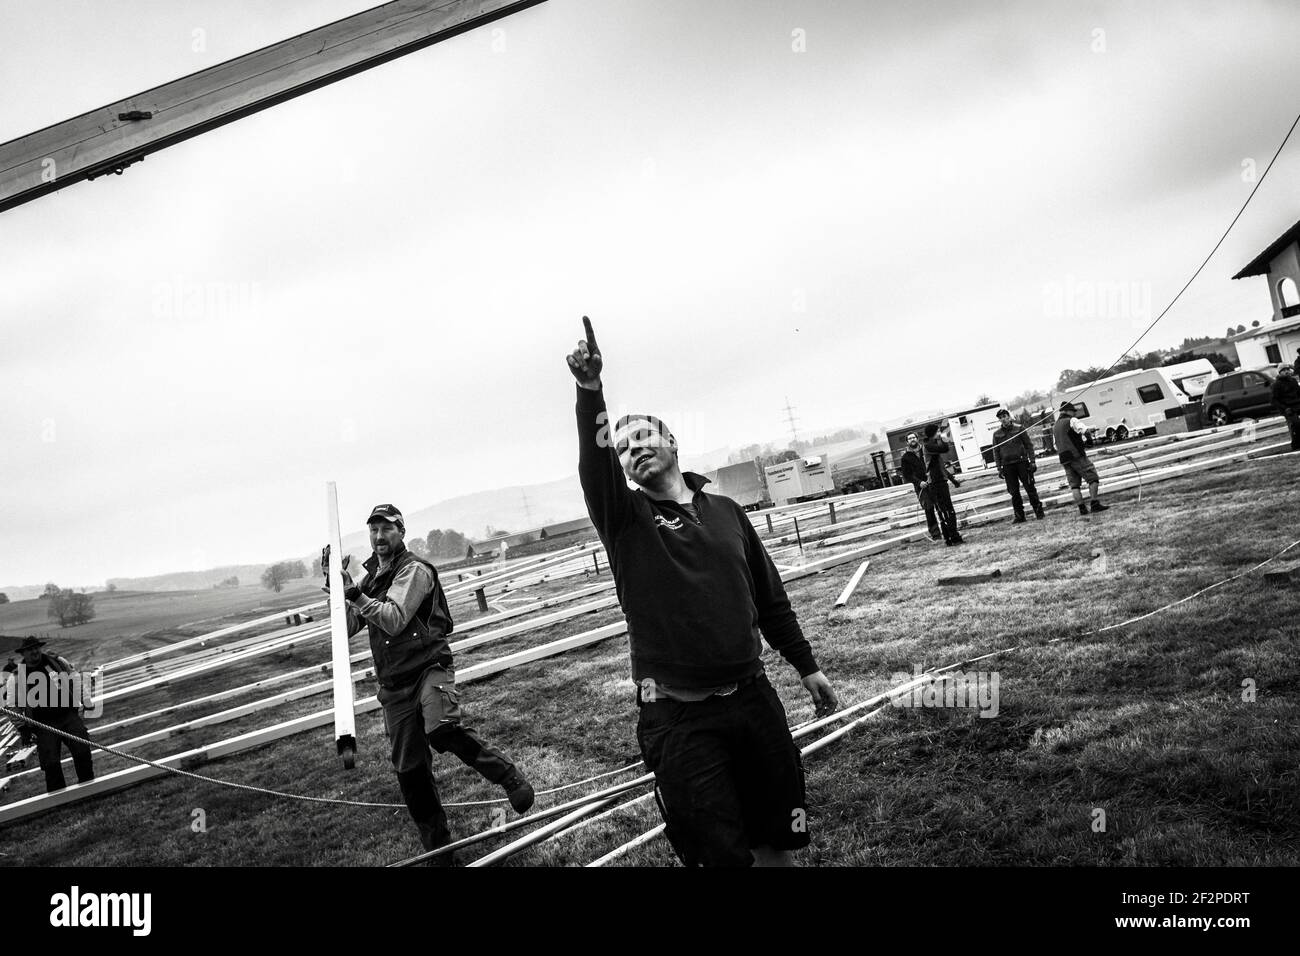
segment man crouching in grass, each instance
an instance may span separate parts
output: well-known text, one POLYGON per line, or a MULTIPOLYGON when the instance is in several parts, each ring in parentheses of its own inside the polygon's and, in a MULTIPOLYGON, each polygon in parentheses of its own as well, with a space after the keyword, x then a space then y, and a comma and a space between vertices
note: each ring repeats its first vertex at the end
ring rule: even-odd
POLYGON ((781 701, 764 674, 759 633, 797 669, 819 715, 834 711, 839 703, 805 639, 775 567, 743 509, 731 499, 702 491, 708 479, 679 469, 676 440, 662 423, 649 415, 624 416, 610 433, 601 379, 603 364, 590 321, 584 316, 586 337, 566 360, 576 380, 580 478, 589 514, 608 553, 619 599, 627 620, 633 682, 637 683, 638 741, 647 768, 655 774, 657 799, 669 841, 684 866, 792 866, 791 851, 809 846, 803 767, 781 701))

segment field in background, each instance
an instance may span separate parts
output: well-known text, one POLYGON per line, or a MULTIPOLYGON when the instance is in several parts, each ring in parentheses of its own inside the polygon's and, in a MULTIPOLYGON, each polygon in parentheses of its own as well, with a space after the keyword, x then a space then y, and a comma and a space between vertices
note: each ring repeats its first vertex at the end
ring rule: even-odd
MULTIPOLYGON (((224 624, 310 603, 324 598, 317 580, 290 580, 280 594, 252 584, 237 588, 155 592, 98 592, 94 593, 95 619, 85 624, 64 628, 47 617, 48 602, 37 598, 0 605, 0 634, 21 637, 34 633, 49 641, 49 650, 68 658, 75 666, 91 668, 99 663, 139 652, 189 635, 214 630, 224 624)), ((17 643, 10 639, 0 646, 0 654, 17 643)))
MULTIPOLYGON (((1018 643, 1030 648, 974 665, 1000 674, 999 716, 984 719, 968 711, 890 708, 854 734, 807 760, 813 848, 803 857, 820 864, 1296 864, 1300 823, 1295 756, 1300 751, 1295 644, 1298 591, 1269 588, 1257 573, 1121 631, 1047 644, 1149 610, 1252 566, 1290 542, 1295 526, 1294 457, 1238 465, 1151 486, 1139 506, 1130 491, 1108 499, 1115 509, 1095 519, 1053 508, 1044 522, 971 528, 964 549, 913 543, 876 556, 847 609, 832 611, 831 604, 855 565, 791 583, 789 592, 819 659, 846 704, 885 690, 896 673, 954 662, 1018 643), (1003 574, 995 583, 939 588, 937 577, 997 567, 1003 574), (1257 700, 1242 701, 1242 681, 1254 681, 1257 700), (1093 831, 1097 809, 1106 812, 1106 831, 1093 831)), ((347 865, 387 863, 419 851, 404 808, 322 807, 170 777, 43 815, 38 825, 13 824, 5 863, 18 865, 233 864, 347 865), (196 808, 205 813, 207 833, 190 829, 196 808)), ((625 641, 615 639, 466 685, 461 694, 470 725, 520 762, 540 790, 630 764, 638 758, 625 641)), ((216 777, 307 794, 399 803, 378 713, 358 717, 359 767, 343 772, 327 727, 199 768, 216 777)), ((586 863, 659 822, 651 804, 525 852, 517 865, 586 863)), ((458 668, 618 619, 611 609, 458 655, 458 668)), ((262 659, 241 672, 188 683, 177 699, 326 658, 325 644, 262 659)), ((436 766, 445 801, 493 799, 501 795, 447 755, 436 766)), ((792 669, 769 652, 769 672, 794 723, 811 715, 792 669)), ((205 731, 201 739, 223 737, 327 706, 325 696, 205 731)), ((465 836, 497 822, 487 806, 451 810, 453 835, 465 836)), ((672 855, 661 840, 627 856, 624 864, 669 863, 672 855)), ((141 751, 155 757, 199 743, 185 738, 141 751)), ((576 586, 571 582, 508 595, 509 602, 576 586)))

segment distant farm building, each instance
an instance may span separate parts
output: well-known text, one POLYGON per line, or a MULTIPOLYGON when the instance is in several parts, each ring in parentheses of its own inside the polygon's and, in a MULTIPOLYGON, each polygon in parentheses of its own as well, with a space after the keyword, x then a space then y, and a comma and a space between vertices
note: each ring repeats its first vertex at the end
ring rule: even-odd
POLYGON ((507 552, 511 549, 539 541, 550 541, 557 538, 589 531, 594 532, 594 527, 588 516, 550 524, 537 528, 510 533, 470 542, 467 549, 466 558, 481 557, 502 552, 503 545, 507 552))

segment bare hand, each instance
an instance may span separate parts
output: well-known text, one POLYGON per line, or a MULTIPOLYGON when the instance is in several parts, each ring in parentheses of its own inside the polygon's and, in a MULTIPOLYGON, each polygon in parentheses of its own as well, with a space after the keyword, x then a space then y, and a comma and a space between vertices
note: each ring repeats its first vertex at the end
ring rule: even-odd
POLYGON ((825 716, 834 712, 839 709, 839 701, 828 679, 820 670, 803 678, 800 682, 810 693, 817 717, 825 716))
POLYGON ((603 362, 589 317, 584 316, 583 320, 586 336, 585 340, 580 340, 576 349, 566 357, 569 367, 579 386, 591 390, 600 390, 603 362))

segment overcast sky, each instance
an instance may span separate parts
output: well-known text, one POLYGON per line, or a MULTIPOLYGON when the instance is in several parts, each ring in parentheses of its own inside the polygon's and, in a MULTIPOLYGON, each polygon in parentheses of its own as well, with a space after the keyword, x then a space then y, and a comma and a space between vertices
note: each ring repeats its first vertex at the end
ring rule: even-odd
MULTIPOLYGON (((690 452, 779 436, 786 395, 811 431, 1049 386, 1062 368, 1110 363, 1183 284, 1251 189, 1242 162, 1263 167, 1298 111, 1300 6, 1292 2, 997 3, 834 0, 551 0, 535 8, 156 154, 128 170, 0 214, 0 382, 0 583, 76 583, 304 554, 324 538, 324 481, 338 481, 345 527, 359 527, 372 503, 392 500, 408 511, 472 490, 560 478, 576 469, 572 382, 563 359, 591 314, 605 355, 609 402, 661 413, 690 452), (1053 307, 1054 292, 1094 288, 1117 282, 1132 293, 1116 315, 1053 307)), ((367 0, 7 0, 0 9, 0 142, 371 6, 367 0)), ((1146 344, 1154 348, 1270 315, 1264 280, 1229 281, 1235 271, 1300 216, 1300 143, 1292 142, 1220 254, 1146 344)))

